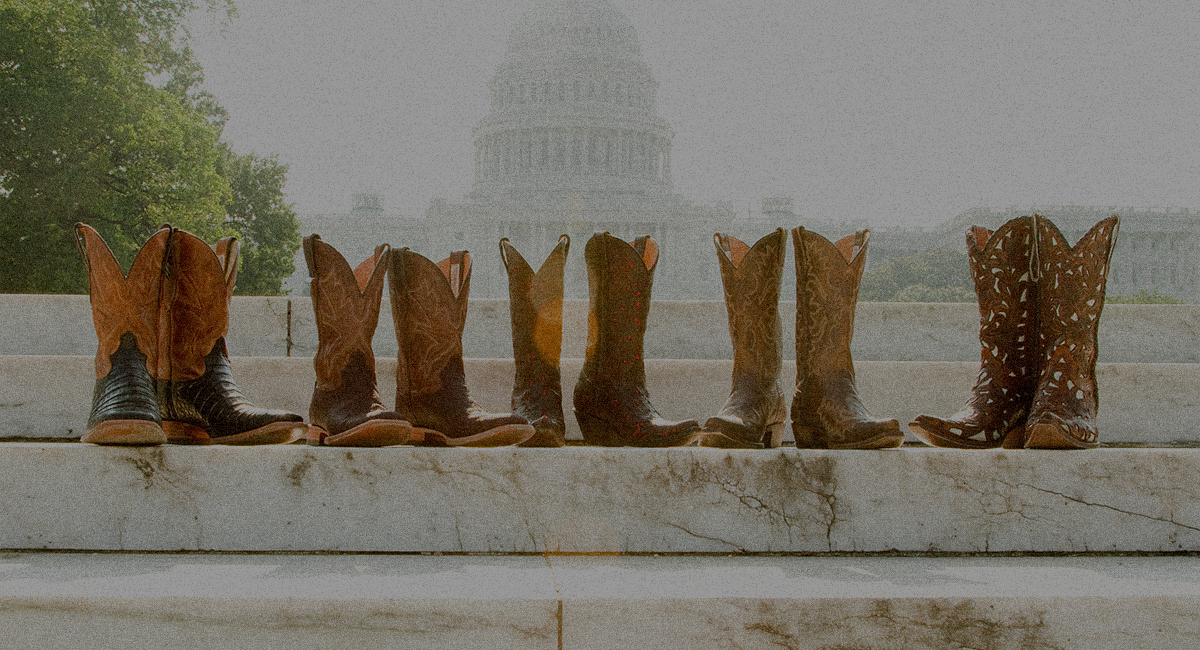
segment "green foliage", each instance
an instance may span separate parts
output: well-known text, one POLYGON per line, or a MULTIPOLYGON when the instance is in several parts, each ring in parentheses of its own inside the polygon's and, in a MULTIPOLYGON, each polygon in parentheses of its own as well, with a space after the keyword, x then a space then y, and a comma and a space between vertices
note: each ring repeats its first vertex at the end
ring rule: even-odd
POLYGON ((1148 290, 1142 289, 1130 294, 1121 293, 1110 295, 1106 295, 1105 299, 1107 303, 1126 304, 1183 304, 1186 302, 1171 296, 1158 293, 1157 287, 1148 290))
POLYGON ((282 280, 294 272, 294 257, 301 244, 298 223, 292 205, 283 202, 283 192, 288 165, 279 163, 275 156, 259 157, 254 154, 238 155, 227 146, 222 146, 217 171, 230 182, 232 193, 225 207, 230 225, 237 231, 241 247, 241 260, 236 292, 245 295, 277 295, 281 293, 282 280))
MULTIPOLYGON (((281 199, 286 167, 273 158, 239 157, 217 141, 227 115, 211 95, 198 89, 204 75, 186 45, 185 17, 198 6, 190 0, 96 0, 84 4, 73 0, 0 0, 0 193, 0 292, 84 292, 88 283, 73 242, 73 224, 79 220, 97 227, 126 269, 143 241, 165 222, 190 231, 208 241, 236 233, 244 239, 245 288, 279 293, 279 278, 289 275, 299 236, 293 212, 281 199)), ((234 13, 231 0, 206 0, 207 9, 234 13)))
POLYGON ((864 301, 940 302, 974 302, 976 298, 971 283, 966 253, 949 249, 936 249, 916 254, 884 261, 865 273, 861 284, 859 298, 864 301))

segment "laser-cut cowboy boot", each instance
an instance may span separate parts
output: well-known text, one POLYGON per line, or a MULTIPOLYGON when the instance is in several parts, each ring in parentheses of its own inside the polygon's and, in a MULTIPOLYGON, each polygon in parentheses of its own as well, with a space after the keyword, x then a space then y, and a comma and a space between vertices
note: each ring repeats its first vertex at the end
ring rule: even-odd
POLYGON ((708 419, 698 440, 700 446, 731 448, 778 447, 782 441, 787 420, 787 405, 780 377, 782 366, 782 324, 778 309, 781 288, 787 232, 780 228, 750 246, 726 233, 713 235, 719 260, 734 354, 731 394, 718 415, 708 419))
POLYGON ((1038 382, 1041 350, 1038 345, 1038 286, 1033 266, 1034 232, 1032 217, 1024 216, 1009 221, 993 233, 982 227, 972 227, 966 235, 969 264, 977 295, 980 317, 981 368, 971 397, 962 410, 945 420, 920 414, 908 427, 922 441, 933 446, 976 449, 994 448, 1000 446, 1020 448, 1024 441, 1024 427, 1038 382))
POLYGON ((88 271, 90 299, 98 344, 95 360, 96 379, 91 410, 82 442, 100 444, 145 445, 161 444, 167 442, 155 393, 153 372, 158 360, 158 335, 159 305, 163 262, 170 229, 160 229, 143 245, 126 277, 107 245, 94 229, 79 222, 75 226, 76 240, 88 271))
POLYGON ((193 234, 173 228, 167 246, 159 336, 160 350, 155 378, 164 431, 171 442, 185 444, 227 444, 242 445, 290 443, 304 436, 308 429, 300 415, 283 411, 257 408, 243 395, 232 376, 225 341, 229 325, 229 307, 236 278, 239 251, 236 238, 220 239, 215 250, 193 234))
POLYGON ((694 420, 669 421, 660 417, 651 403, 645 384, 643 344, 654 273, 658 259, 658 245, 651 237, 642 236, 629 243, 606 233, 596 233, 584 247, 590 293, 587 343, 584 364, 574 391, 574 411, 585 441, 591 444, 611 446, 667 447, 691 444, 698 434, 700 425, 694 420))
POLYGON ((520 445, 524 447, 560 447, 565 445, 565 421, 563 411, 560 366, 562 338, 563 273, 570 242, 568 235, 562 235, 557 245, 536 273, 506 237, 499 244, 502 259, 509 278, 510 304, 515 369, 512 402, 513 412, 527 419, 535 430, 535 435, 520 445))
POLYGON ((1034 221, 1037 234, 1037 266, 1039 273, 1039 346, 1041 354, 1041 373, 1025 429, 1025 449, 1058 449, 1093 448, 1099 445, 1095 420, 1098 407, 1096 372, 1098 326, 1104 302, 1109 263, 1119 227, 1119 218, 1115 215, 1098 222, 1072 248, 1055 225, 1040 215, 1034 214, 1034 221))
POLYGON ((797 448, 871 449, 900 447, 904 439, 896 419, 874 419, 862 404, 855 386, 855 374, 850 350, 857 299, 869 238, 869 231, 864 230, 833 243, 817 234, 800 227, 792 230, 797 277, 796 324, 797 378, 790 414, 797 448))
POLYGON ((389 287, 398 346, 396 410, 414 425, 412 442, 432 446, 470 446, 487 447, 516 445, 534 436, 534 429, 521 415, 486 412, 473 401, 467 388, 463 362, 462 337, 465 326, 471 273, 470 253, 459 251, 437 264, 406 248, 392 253, 389 263, 389 287))
POLYGON ((400 414, 386 408, 377 389, 375 360, 372 343, 378 320, 390 246, 382 245, 353 271, 342 255, 315 234, 303 239, 303 248, 311 282, 311 296, 319 342, 313 362, 316 378, 309 414, 308 444, 317 446, 376 447, 405 444, 411 436, 412 426, 400 414))

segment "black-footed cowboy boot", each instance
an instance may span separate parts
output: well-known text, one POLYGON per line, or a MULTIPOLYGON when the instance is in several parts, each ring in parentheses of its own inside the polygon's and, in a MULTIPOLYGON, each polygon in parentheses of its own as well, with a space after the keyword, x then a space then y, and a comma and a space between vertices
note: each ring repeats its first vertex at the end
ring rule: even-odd
POLYGON ((78 222, 75 226, 76 240, 88 271, 90 299, 98 344, 95 360, 96 379, 91 410, 82 442, 100 444, 149 445, 166 443, 167 439, 162 429, 152 373, 157 363, 159 304, 163 261, 170 228, 159 229, 142 247, 133 263, 128 276, 124 275, 107 245, 94 229, 78 222))
POLYGON ((1095 422, 1098 404, 1095 367, 1098 353, 1098 326, 1104 302, 1109 263, 1119 227, 1119 219, 1115 214, 1097 223, 1072 248, 1054 224, 1037 213, 1034 218, 1037 235, 1037 258, 1039 273, 1039 329, 1038 346, 1041 352, 1041 372, 1025 430, 1025 449, 1078 449, 1098 447, 1098 433, 1095 422))
POLYGON ((534 429, 521 415, 486 412, 473 401, 467 388, 462 353, 462 340, 468 304, 471 264, 470 254, 461 250, 436 264, 407 248, 392 252, 389 264, 389 287, 398 346, 396 410, 414 425, 413 443, 437 446, 466 446, 487 447, 516 445, 534 436, 534 429))
POLYGON ((945 420, 920 414, 908 428, 925 443, 939 447, 983 449, 1001 446, 1019 448, 1023 445, 1025 423, 1037 386, 1041 352, 1036 342, 1038 335, 1038 285, 1033 264, 1034 237, 1033 218, 1025 216, 1010 220, 993 233, 982 227, 971 227, 966 236, 968 258, 977 296, 980 316, 981 368, 970 399, 959 412, 945 420))
POLYGON ((514 413, 527 419, 535 430, 535 435, 519 446, 526 447, 560 447, 565 445, 565 422, 562 405, 560 362, 562 339, 563 273, 570 242, 568 235, 562 235, 557 245, 536 273, 506 237, 499 242, 501 257, 508 274, 515 371, 511 403, 514 413))
POLYGON ((229 325, 229 306, 236 278, 238 247, 236 238, 220 239, 215 250, 193 234, 174 228, 167 246, 159 336, 160 350, 155 378, 164 431, 171 442, 186 444, 286 444, 304 437, 308 428, 299 414, 257 408, 246 399, 234 381, 229 363, 225 341, 229 325))
POLYGON ((720 412, 707 420, 698 441, 699 446, 734 448, 778 447, 782 441, 787 420, 787 404, 780 378, 782 367, 782 324, 778 309, 781 288, 787 232, 780 228, 750 246, 727 234, 714 235, 719 262, 734 354, 731 394, 720 412))
POLYGON ((606 233, 596 233, 584 248, 589 284, 588 334, 584 365, 574 391, 574 411, 585 441, 591 444, 609 446, 667 447, 693 443, 700 431, 696 420, 668 421, 659 416, 650 401, 645 378, 643 344, 654 273, 658 259, 658 245, 651 237, 643 236, 629 243, 606 233))
POLYGON ((796 333, 797 377, 791 412, 793 432, 797 448, 872 449, 900 447, 904 439, 896 419, 874 419, 862 404, 855 386, 855 374, 850 350, 858 292, 865 263, 870 231, 864 230, 833 243, 817 234, 800 227, 792 230, 797 276, 796 333))
POLYGON ((342 255, 333 247, 314 234, 303 239, 303 248, 311 282, 311 297, 319 342, 313 362, 316 378, 309 414, 308 444, 317 446, 376 447, 405 444, 411 436, 412 426, 400 414, 386 409, 377 389, 375 359, 371 342, 377 326, 390 248, 383 244, 353 271, 342 255))

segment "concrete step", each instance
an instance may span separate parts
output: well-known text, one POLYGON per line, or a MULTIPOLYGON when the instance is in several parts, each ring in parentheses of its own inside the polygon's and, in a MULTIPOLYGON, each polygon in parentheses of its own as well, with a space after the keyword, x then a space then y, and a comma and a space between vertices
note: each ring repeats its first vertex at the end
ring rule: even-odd
MULTIPOLYGON (((1097 365, 1101 404, 1098 421, 1101 442, 1120 444, 1180 445, 1200 443, 1196 422, 1200 422, 1200 364, 1112 364, 1097 365)), ((78 439, 88 416, 95 373, 92 356, 0 356, 0 438, 78 439)), ((856 363, 859 392, 865 404, 878 417, 896 417, 903 426, 919 414, 950 416, 967 400, 979 369, 978 362, 860 362, 856 363)), ((718 412, 729 393, 732 360, 653 360, 646 361, 648 388, 655 406, 665 418, 704 420, 718 412)), ((307 415, 314 379, 311 358, 234 357, 230 361, 240 387, 254 403, 307 415)), ((512 360, 467 359, 466 372, 473 396, 487 409, 509 411, 513 372, 512 360)), ((574 388, 583 360, 566 358, 562 363, 564 400, 569 439, 582 440, 571 409, 574 388)), ((395 358, 377 359, 378 384, 386 404, 395 402, 395 358)), ((785 388, 795 384, 795 363, 784 363, 782 380, 785 388)))
POLYGON ((102 447, 73 443, 2 443, 0 455, 0 548, 122 551, 453 552, 559 553, 1086 552, 1200 552, 1200 449, 1100 449, 1088 451, 968 451, 910 447, 884 451, 662 449, 568 447, 561 449, 441 449, 402 447, 350 450, 299 445, 264 447, 102 447))
POLYGON ((1193 557, 645 557, 479 556, 79 554, 7 553, 0 558, 0 646, 7 648, 70 649, 247 648, 298 650, 336 648, 458 648, 605 650, 620 648, 872 648, 885 649, 984 648, 1065 648, 1107 649, 1196 647, 1200 642, 1200 561, 1193 557))
MULTIPOLYGON (((979 361, 979 308, 972 303, 860 303, 857 307, 852 353, 857 360, 979 361)), ((1117 363, 1200 363, 1200 348, 1194 344, 1200 325, 1200 305, 1137 305, 1107 304, 1099 328, 1099 361, 1117 363)), ((96 340, 88 296, 0 294, 0 344, 0 355, 94 355, 96 340)), ((318 343, 310 299, 303 297, 234 297, 228 345, 231 354, 253 356, 312 356, 318 343)), ((646 323, 645 356, 654 359, 728 359, 732 357, 725 303, 718 301, 654 301, 646 323)), ((471 300, 463 343, 466 356, 478 358, 510 358, 512 354, 508 300, 471 300)), ((587 301, 567 300, 564 304, 563 356, 583 357, 586 339, 587 301)), ((372 344, 379 357, 395 356, 397 343, 386 303, 372 344)), ((785 300, 780 303, 785 358, 794 358, 795 303, 785 300)))

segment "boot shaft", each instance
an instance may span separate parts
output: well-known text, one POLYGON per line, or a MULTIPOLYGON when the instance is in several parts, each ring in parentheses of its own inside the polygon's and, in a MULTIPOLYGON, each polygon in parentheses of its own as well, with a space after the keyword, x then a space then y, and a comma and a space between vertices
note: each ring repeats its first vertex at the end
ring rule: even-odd
POLYGON ((436 264, 419 254, 406 248, 393 252, 389 259, 388 276, 395 330, 398 342, 397 386, 398 411, 403 400, 435 393, 443 387, 442 372, 453 359, 462 359, 462 337, 467 312, 472 259, 467 251, 458 251, 436 264))
POLYGON ((859 288, 864 268, 870 231, 864 230, 843 238, 835 243, 811 231, 798 227, 792 231, 797 278, 796 293, 796 327, 797 383, 802 382, 809 374, 835 372, 848 376, 853 382, 854 372, 850 350, 859 288))
POLYGON ((499 244, 502 259, 509 279, 510 310, 514 356, 516 363, 516 381, 533 378, 524 375, 540 376, 547 369, 559 369, 562 341, 563 278, 570 241, 569 236, 563 235, 554 249, 536 272, 506 237, 499 244))
POLYGON ((588 335, 585 356, 585 368, 601 369, 619 382, 628 380, 644 384, 643 344, 651 298, 654 271, 658 260, 658 244, 648 236, 642 236, 629 243, 606 233, 596 233, 584 248, 589 284, 589 304, 588 335))
POLYGON ((172 229, 164 263, 163 292, 159 337, 159 362, 155 375, 156 379, 177 382, 197 379, 206 372, 205 359, 229 332, 229 308, 237 272, 239 250, 236 238, 225 238, 219 241, 215 249, 193 234, 177 229, 172 229))
POLYGON ((310 292, 318 334, 318 346, 314 359, 317 389, 321 391, 336 390, 342 382, 342 372, 356 356, 362 375, 370 377, 374 386, 375 360, 371 343, 377 326, 390 247, 385 244, 377 247, 374 253, 353 270, 339 252, 316 234, 304 238, 303 247, 310 278, 310 292))
POLYGON ((728 317, 730 335, 734 350, 734 378, 755 377, 763 385, 778 381, 782 366, 782 323, 778 308, 781 289, 787 231, 780 229, 760 239, 751 247, 734 237, 724 234, 714 234, 728 317))

